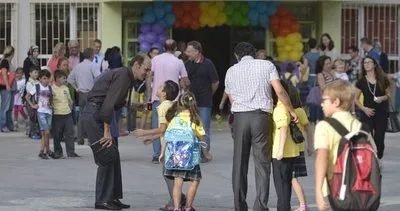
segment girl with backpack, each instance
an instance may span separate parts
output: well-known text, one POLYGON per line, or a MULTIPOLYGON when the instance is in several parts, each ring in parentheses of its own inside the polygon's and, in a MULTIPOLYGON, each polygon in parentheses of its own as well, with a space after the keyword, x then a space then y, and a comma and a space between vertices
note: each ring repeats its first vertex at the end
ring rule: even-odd
POLYGON ((160 161, 165 160, 165 164, 164 175, 169 178, 174 180, 173 196, 174 206, 174 211, 182 211, 181 205, 181 199, 183 182, 190 181, 191 183, 188 190, 186 203, 184 211, 196 211, 192 206, 200 181, 202 177, 200 167, 200 145, 204 154, 207 159, 212 159, 212 157, 204 146, 205 145, 205 132, 200 119, 199 112, 195 98, 193 94, 185 91, 167 112, 166 117, 167 121, 169 122, 168 127, 164 135, 165 140, 162 144, 162 149, 160 157, 160 161), (192 137, 188 142, 178 141, 176 140, 188 140, 187 138, 191 133, 192 137), (186 158, 192 158, 191 160, 187 160, 186 158), (174 164, 177 168, 173 168, 174 164))

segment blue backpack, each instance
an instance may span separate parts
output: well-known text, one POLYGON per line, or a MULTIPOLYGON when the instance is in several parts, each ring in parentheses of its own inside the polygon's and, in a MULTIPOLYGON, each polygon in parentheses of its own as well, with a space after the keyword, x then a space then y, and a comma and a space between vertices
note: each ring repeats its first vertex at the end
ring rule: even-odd
POLYGON ((169 170, 191 170, 200 163, 200 159, 201 153, 200 143, 198 139, 195 135, 191 126, 192 123, 187 121, 182 120, 180 117, 177 116, 170 120, 175 122, 174 126, 169 126, 166 131, 164 135, 164 139, 166 143, 165 160, 165 168, 169 170))

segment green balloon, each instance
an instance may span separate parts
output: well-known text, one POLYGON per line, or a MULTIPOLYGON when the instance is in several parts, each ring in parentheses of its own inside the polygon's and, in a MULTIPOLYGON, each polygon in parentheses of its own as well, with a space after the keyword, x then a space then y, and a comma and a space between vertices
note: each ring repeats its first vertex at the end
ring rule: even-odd
POLYGON ((241 25, 242 26, 248 26, 249 25, 249 21, 248 18, 242 18, 241 25))
POLYGON ((228 4, 230 5, 225 5, 225 6, 224 10, 226 15, 229 16, 234 13, 234 7, 233 9, 232 5, 228 4))

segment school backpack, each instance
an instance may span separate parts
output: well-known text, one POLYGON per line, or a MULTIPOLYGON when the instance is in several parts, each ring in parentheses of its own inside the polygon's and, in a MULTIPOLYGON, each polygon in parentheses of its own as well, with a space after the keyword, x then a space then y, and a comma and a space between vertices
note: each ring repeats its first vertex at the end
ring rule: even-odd
POLYGON ((337 154, 337 159, 334 168, 333 176, 330 182, 327 183, 330 190, 329 199, 332 209, 336 211, 343 211, 347 210, 356 211, 377 211, 380 205, 381 189, 381 174, 377 156, 376 153, 368 139, 369 130, 367 125, 363 124, 360 131, 354 132, 349 132, 338 120, 331 118, 327 118, 325 121, 331 125, 341 136, 341 138, 337 154))
POLYGON ((195 135, 191 126, 192 123, 187 121, 182 120, 178 115, 171 120, 175 123, 168 127, 164 135, 164 139, 166 143, 165 160, 165 168, 171 170, 191 170, 200 163, 201 152, 200 143, 195 135))

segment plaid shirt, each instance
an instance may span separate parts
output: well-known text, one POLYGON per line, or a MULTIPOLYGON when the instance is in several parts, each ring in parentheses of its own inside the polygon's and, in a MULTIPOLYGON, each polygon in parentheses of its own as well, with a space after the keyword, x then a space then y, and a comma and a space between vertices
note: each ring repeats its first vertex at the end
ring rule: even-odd
POLYGON ((273 101, 271 91, 271 80, 279 80, 279 75, 274 65, 270 61, 254 59, 252 56, 245 56, 236 64, 228 69, 225 80, 225 92, 232 97, 233 100, 231 110, 233 112, 245 112, 259 110, 272 113, 273 109, 273 101))

